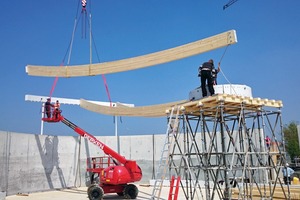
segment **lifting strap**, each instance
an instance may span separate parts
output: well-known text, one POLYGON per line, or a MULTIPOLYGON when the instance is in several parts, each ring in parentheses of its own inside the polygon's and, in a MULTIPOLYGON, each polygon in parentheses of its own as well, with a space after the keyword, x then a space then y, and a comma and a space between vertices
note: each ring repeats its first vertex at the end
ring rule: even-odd
MULTIPOLYGON (((231 86, 232 84, 231 83, 224 73, 221 67, 220 66, 220 71, 225 79, 230 85, 231 86)), ((219 63, 221 64, 222 59, 223 60, 225 53, 226 53, 229 46, 230 45, 227 45, 220 59, 219 63)), ((234 92, 236 94, 237 94, 234 88, 232 87, 231 87, 234 92)))

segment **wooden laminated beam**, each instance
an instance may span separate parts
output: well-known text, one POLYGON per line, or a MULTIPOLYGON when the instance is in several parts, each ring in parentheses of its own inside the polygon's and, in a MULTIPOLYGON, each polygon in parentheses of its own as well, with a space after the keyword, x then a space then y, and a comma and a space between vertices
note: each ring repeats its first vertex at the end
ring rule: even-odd
POLYGON ((194 101, 183 100, 179 101, 162 104, 153 105, 136 107, 128 107, 124 106, 110 107, 98 105, 87 101, 82 99, 80 101, 80 106, 85 109, 98 113, 108 115, 125 116, 148 117, 159 117, 166 116, 168 111, 174 106, 179 106, 181 115, 183 112, 195 115, 199 115, 202 109, 206 115, 210 115, 214 116, 217 109, 215 108, 219 107, 221 102, 224 104, 224 111, 231 114, 235 114, 239 113, 242 105, 243 105, 243 109, 254 111, 259 111, 263 107, 272 107, 279 108, 283 107, 282 101, 278 100, 274 100, 255 98, 224 94, 216 94, 216 95, 198 100, 194 101))
POLYGON ((107 115, 118 116, 125 116, 146 117, 161 117, 166 116, 166 115, 168 111, 172 106, 186 102, 186 100, 161 104, 154 105, 148 106, 143 106, 133 107, 121 106, 111 107, 98 105, 94 103, 87 101, 83 99, 80 99, 80 106, 85 109, 98 113, 107 115))
POLYGON ((26 65, 26 72, 30 75, 34 76, 57 77, 67 77, 90 76, 114 73, 138 69, 157 65, 181 59, 199 54, 219 48, 223 47, 228 45, 237 43, 237 39, 235 30, 231 30, 226 32, 193 42, 180 46, 157 52, 135 57, 114 61, 101 63, 80 65, 66 66, 48 66, 26 65))

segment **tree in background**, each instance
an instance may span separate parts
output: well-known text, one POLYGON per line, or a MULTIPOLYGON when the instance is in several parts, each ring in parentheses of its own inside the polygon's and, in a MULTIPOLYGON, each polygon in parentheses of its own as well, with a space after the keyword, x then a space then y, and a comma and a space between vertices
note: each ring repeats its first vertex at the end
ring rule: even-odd
POLYGON ((287 152, 290 156, 292 161, 293 161, 295 157, 300 156, 300 152, 298 136, 297 129, 297 123, 295 122, 290 122, 289 124, 284 126, 283 129, 283 131, 285 139, 285 147, 287 152))

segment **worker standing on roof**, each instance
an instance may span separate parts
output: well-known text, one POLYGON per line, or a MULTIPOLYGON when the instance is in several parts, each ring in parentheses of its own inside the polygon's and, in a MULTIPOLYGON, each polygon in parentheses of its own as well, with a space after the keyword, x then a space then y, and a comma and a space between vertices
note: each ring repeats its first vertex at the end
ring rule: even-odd
POLYGON ((211 96, 214 95, 214 87, 213 89, 214 80, 212 75, 212 71, 214 68, 214 63, 213 59, 211 59, 207 62, 204 62, 199 68, 199 73, 201 77, 201 81, 202 95, 203 97, 207 96, 206 84, 207 82, 209 92, 211 96))

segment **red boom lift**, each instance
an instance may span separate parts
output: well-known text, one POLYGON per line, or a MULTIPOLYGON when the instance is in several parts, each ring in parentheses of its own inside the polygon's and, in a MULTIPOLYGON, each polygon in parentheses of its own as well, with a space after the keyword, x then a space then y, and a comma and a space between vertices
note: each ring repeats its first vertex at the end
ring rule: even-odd
POLYGON ((92 135, 88 133, 79 127, 62 116, 60 110, 54 110, 51 118, 45 117, 41 119, 46 122, 61 122, 68 126, 80 135, 85 138, 92 143, 98 146, 108 156, 102 157, 98 157, 88 158, 87 163, 87 171, 91 172, 93 173, 92 178, 93 183, 88 187, 87 193, 90 200, 98 200, 102 199, 104 194, 109 193, 116 193, 120 196, 124 196, 124 198, 129 199, 135 199, 138 194, 138 188, 133 184, 128 184, 133 182, 140 181, 142 177, 142 172, 141 168, 137 165, 136 161, 128 160, 113 150, 97 139, 92 135), (95 183, 93 180, 96 173, 99 178, 99 182, 95 183))

